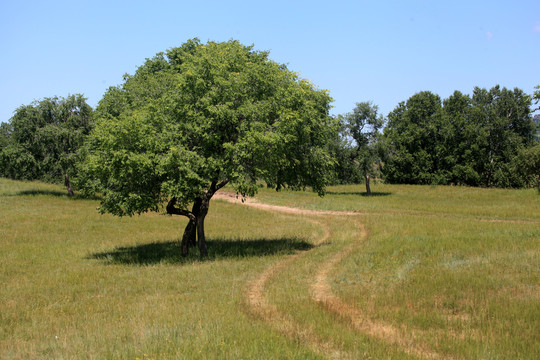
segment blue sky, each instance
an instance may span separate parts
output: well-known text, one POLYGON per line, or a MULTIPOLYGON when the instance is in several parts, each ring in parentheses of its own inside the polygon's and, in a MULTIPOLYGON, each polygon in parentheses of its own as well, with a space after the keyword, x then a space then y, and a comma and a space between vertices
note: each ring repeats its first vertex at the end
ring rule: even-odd
POLYGON ((530 94, 540 82, 540 1, 349 1, 181 1, 48 1, 2 0, 0 7, 0 121, 8 121, 17 107, 45 97, 83 93, 92 107, 96 105, 108 87, 121 83, 123 74, 134 72, 138 66, 158 52, 180 45, 188 39, 198 37, 203 41, 236 39, 245 44, 254 44, 257 50, 270 50, 270 57, 309 79, 320 88, 328 89, 334 100, 333 114, 350 112, 358 101, 373 101, 385 115, 416 92, 429 90, 446 99, 455 89, 470 94, 475 86, 489 88, 497 84, 511 88, 518 87, 530 94))

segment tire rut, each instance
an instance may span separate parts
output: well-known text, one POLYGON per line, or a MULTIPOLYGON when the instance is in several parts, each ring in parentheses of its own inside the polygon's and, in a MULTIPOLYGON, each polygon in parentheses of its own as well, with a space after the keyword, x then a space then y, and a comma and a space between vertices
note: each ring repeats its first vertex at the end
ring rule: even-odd
MULTIPOLYGON (((397 346, 404 352, 421 358, 436 359, 453 359, 432 351, 429 347, 421 343, 418 339, 422 332, 413 331, 408 334, 397 328, 379 321, 373 321, 361 310, 344 302, 333 293, 328 278, 333 268, 362 244, 367 238, 367 231, 362 223, 356 221, 360 234, 360 238, 342 249, 322 263, 310 287, 310 295, 315 302, 324 306, 326 310, 335 314, 344 319, 354 327, 359 332, 397 346)), ((313 351, 318 354, 333 359, 354 359, 353 355, 338 348, 335 344, 322 340, 313 329, 303 326, 296 322, 287 314, 282 312, 268 300, 265 294, 265 289, 268 283, 281 271, 291 265, 307 252, 291 255, 269 267, 249 284, 246 295, 246 300, 250 313, 261 319, 274 329, 290 338, 301 340, 313 351)), ((222 193, 214 197, 230 202, 237 203, 241 201, 243 205, 267 211, 274 211, 289 214, 315 216, 327 215, 352 216, 362 215, 356 212, 324 211, 309 210, 259 203, 250 199, 249 201, 239 200, 234 194, 222 193)), ((316 246, 324 243, 331 237, 331 231, 328 225, 319 220, 312 218, 307 220, 320 226, 325 233, 315 242, 316 246)))
POLYGON ((373 337, 398 346, 407 354, 416 356, 421 358, 436 359, 450 359, 431 350, 420 342, 418 338, 423 332, 416 331, 412 333, 406 334, 402 330, 384 322, 371 320, 367 314, 359 309, 346 303, 333 293, 330 284, 328 280, 330 272, 345 258, 351 254, 367 239, 367 232, 363 224, 356 222, 356 224, 360 229, 360 238, 356 241, 350 244, 323 263, 315 277, 315 281, 311 284, 311 295, 313 300, 322 305, 328 310, 347 320, 358 331, 373 337))
MULTIPOLYGON (((281 311, 269 301, 265 293, 265 289, 268 283, 284 269, 291 265, 307 252, 303 252, 288 256, 284 259, 273 264, 264 271, 257 277, 249 283, 246 293, 246 302, 249 309, 248 312, 263 321, 275 330, 289 338, 299 340, 315 353, 324 357, 332 359, 356 359, 357 357, 350 353, 342 350, 337 347, 333 343, 323 340, 312 328, 304 326, 298 323, 289 315, 281 311)), ((267 211, 276 211, 289 214, 302 215, 321 215, 313 211, 282 207, 258 203, 251 201, 242 201, 243 205, 267 211)), ((306 219, 322 228, 324 232, 315 243, 316 246, 323 244, 330 236, 330 231, 329 227, 319 220, 313 219, 306 219)), ((226 193, 224 194, 216 194, 215 197, 233 203, 240 203, 240 200, 226 193)))

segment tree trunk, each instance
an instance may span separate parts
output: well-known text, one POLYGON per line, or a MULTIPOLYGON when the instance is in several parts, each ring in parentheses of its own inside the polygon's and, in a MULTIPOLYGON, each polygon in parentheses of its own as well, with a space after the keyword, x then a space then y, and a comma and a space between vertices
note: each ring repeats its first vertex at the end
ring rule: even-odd
MULTIPOLYGON (((167 213, 171 215, 179 215, 186 216, 189 220, 184 232, 181 243, 181 252, 184 257, 188 255, 189 247, 195 243, 196 235, 196 214, 195 214, 184 209, 176 208, 177 199, 173 197, 170 200, 166 208, 167 213)), ((197 201, 194 204, 194 209, 197 209, 196 205, 197 201)))
POLYGON ((366 190, 366 192, 367 196, 371 196, 370 181, 370 177, 367 173, 365 176, 366 190))
MULTIPOLYGON (((192 215, 193 213, 197 219, 199 217, 202 201, 201 197, 197 197, 192 207, 192 215)), ((196 227, 196 223, 197 222, 193 223, 193 226, 189 239, 188 247, 194 247, 197 245, 196 238, 196 232, 197 234, 196 227)))
POLYGON ((194 246, 198 243, 201 257, 206 257, 208 253, 204 230, 204 221, 209 209, 209 203, 212 197, 215 193, 217 191, 228 183, 227 178, 218 184, 215 180, 206 192, 195 199, 191 212, 187 210, 176 207, 177 201, 175 197, 171 198, 166 208, 168 214, 181 215, 188 217, 189 221, 185 228, 181 243, 182 251, 182 256, 187 256, 189 251, 189 247, 194 246))
POLYGON ((209 203, 210 199, 206 197, 202 200, 199 213, 197 217, 197 237, 200 254, 201 257, 206 257, 208 254, 205 236, 204 227, 204 221, 209 209, 209 203))
POLYGON ((182 239, 182 256, 188 256, 189 248, 196 246, 197 230, 197 219, 199 215, 202 201, 200 197, 194 201, 192 208, 191 214, 192 215, 188 217, 189 221, 185 228, 184 233, 182 239))
POLYGON ((68 174, 66 172, 65 174, 65 185, 67 189, 68 192, 68 196, 73 196, 74 194, 69 178, 68 174))
POLYGON ((189 247, 193 246, 192 244, 196 242, 196 218, 195 217, 191 218, 190 218, 188 223, 184 231, 181 244, 182 250, 182 256, 185 257, 187 256, 189 251, 189 247))
POLYGON ((198 245, 201 257, 206 257, 208 254, 204 229, 204 221, 209 209, 209 204, 211 196, 210 192, 207 193, 195 199, 189 218, 189 221, 185 228, 182 240, 182 256, 187 256, 189 252, 189 248, 198 245))
POLYGON ((197 239, 201 258, 207 257, 208 253, 204 229, 204 221, 209 209, 210 200, 217 191, 227 184, 230 180, 226 179, 218 183, 217 181, 213 181, 210 186, 206 193, 202 195, 197 199, 196 204, 198 204, 197 223, 197 239))

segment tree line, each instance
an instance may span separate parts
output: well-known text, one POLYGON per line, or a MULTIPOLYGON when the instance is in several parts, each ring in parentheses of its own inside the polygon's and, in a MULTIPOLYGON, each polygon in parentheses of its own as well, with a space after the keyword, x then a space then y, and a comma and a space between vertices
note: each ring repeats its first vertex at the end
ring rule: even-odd
MULTIPOLYGON (((352 112, 335 117, 334 135, 328 139, 327 146, 334 159, 333 174, 325 180, 329 183, 366 183, 366 193, 370 194, 370 179, 375 178, 390 183, 413 184, 463 185, 489 187, 526 187, 538 182, 540 167, 538 160, 538 114, 533 118, 532 114, 540 98, 540 86, 531 97, 519 89, 510 90, 496 86, 489 90, 475 87, 471 96, 455 91, 449 98, 442 100, 438 95, 428 91, 418 93, 401 103, 385 118, 380 114, 377 106, 370 102, 358 102, 352 112)), ((165 76, 157 71, 165 60, 162 53, 139 68, 135 76, 128 76, 122 86, 109 89, 94 112, 82 94, 47 98, 17 108, 9 122, 0 124, 0 176, 20 180, 42 180, 48 182, 65 182, 69 193, 73 193, 70 179, 76 172, 75 163, 96 119, 108 116, 118 116, 129 103, 136 108, 158 96, 167 86, 159 81, 165 76)), ((181 48, 169 50, 171 54, 181 48)))
POLYGON ((197 242, 201 255, 206 254, 204 222, 212 196, 226 184, 243 197, 254 195, 262 182, 273 188, 312 189, 323 196, 327 184, 364 182, 369 195, 371 179, 382 179, 389 183, 430 184, 448 184, 493 187, 529 187, 539 176, 539 146, 535 139, 536 127, 532 119, 533 99, 538 104, 540 89, 530 96, 518 89, 510 90, 497 86, 489 90, 476 88, 471 96, 456 92, 446 100, 428 91, 416 94, 399 104, 385 119, 372 102, 359 102, 350 113, 337 116, 329 115, 332 99, 329 94, 270 58, 268 52, 255 50, 236 41, 203 43, 194 39, 146 60, 133 75, 126 75, 122 84, 108 89, 94 111, 82 95, 48 98, 17 108, 12 118, 0 126, 0 176, 14 179, 64 182, 72 195, 72 182, 84 195, 101 194, 101 211, 121 216, 159 210, 189 218, 182 240, 183 254, 197 242))
MULTIPOLYGON (((535 138, 536 126, 531 117, 531 97, 519 89, 510 90, 496 86, 489 90, 478 88, 474 89, 472 96, 465 95, 458 91, 442 101, 439 96, 428 91, 418 93, 401 103, 388 115, 386 127, 378 139, 380 168, 381 175, 388 183, 460 185, 491 187, 521 187, 530 186, 538 173, 538 163, 535 169, 531 169, 523 163, 532 160, 528 154, 537 142, 535 138)), ((357 137, 353 137, 358 147, 357 137)))
POLYGON ((70 196, 74 194, 70 179, 74 176, 77 154, 88 136, 92 127, 93 110, 82 95, 71 95, 65 98, 58 97, 46 98, 18 108, 9 122, 0 124, 0 176, 18 180, 40 180, 48 182, 55 182, 64 181, 70 196))

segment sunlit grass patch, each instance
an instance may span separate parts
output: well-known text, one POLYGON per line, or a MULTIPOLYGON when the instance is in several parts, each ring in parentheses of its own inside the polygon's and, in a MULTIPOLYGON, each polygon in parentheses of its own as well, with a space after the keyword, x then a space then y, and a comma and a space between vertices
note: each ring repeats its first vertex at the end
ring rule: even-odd
POLYGON ((195 248, 186 259, 180 256, 178 243, 187 220, 158 213, 123 219, 97 213, 98 201, 64 197, 60 186, 0 180, 0 285, 0 358, 27 359, 71 358, 158 359, 289 359, 320 359, 325 357, 389 359, 415 359, 435 353, 444 358, 509 358, 536 359, 540 349, 540 241, 539 196, 528 190, 496 190, 448 187, 420 187, 377 185, 380 196, 362 197, 362 186, 332 187, 325 199, 304 191, 275 193, 263 189, 258 201, 316 209, 357 211, 353 214, 298 215, 258 210, 213 199, 207 221, 209 258, 201 260, 195 248), (388 330, 394 340, 353 324, 350 317, 314 300, 313 285, 330 260, 343 253, 325 279, 334 294, 371 325, 388 330), (298 328, 285 330, 259 316, 246 297, 251 285, 269 268, 284 262, 264 284, 263 297, 298 328))
POLYGON ((20 183, 1 179, 0 216, 0 282, 2 286, 0 302, 0 358, 13 359, 87 358, 142 359, 215 359, 264 358, 268 353, 277 358, 319 358, 310 351, 266 328, 263 323, 255 322, 243 311, 243 299, 246 282, 279 256, 309 249, 314 228, 312 224, 299 222, 293 217, 256 211, 215 201, 207 218, 210 258, 201 262, 195 250, 187 260, 180 257, 176 247, 186 222, 182 218, 153 214, 130 218, 117 218, 97 213, 97 201, 70 198, 56 195, 62 188, 40 183, 20 183))
POLYGON ((319 197, 309 192, 275 191, 263 188, 257 196, 262 202, 301 208, 325 210, 353 211, 388 214, 406 214, 420 216, 435 216, 461 218, 472 218, 490 220, 507 220, 540 221, 540 203, 538 194, 535 189, 522 189, 518 190, 504 189, 490 189, 466 187, 447 186, 390 185, 381 183, 372 185, 372 190, 375 196, 365 196, 365 187, 361 185, 345 185, 328 187, 326 197, 319 197))
POLYGON ((344 260, 334 274, 333 288, 342 297, 360 308, 368 309, 371 318, 394 324, 411 332, 418 331, 425 332, 425 341, 440 351, 466 358, 481 358, 486 349, 505 358, 534 358, 540 351, 540 306, 540 228, 539 224, 521 223, 495 223, 464 219, 427 217, 418 222, 414 217, 403 215, 368 215, 363 219, 371 231, 370 239, 350 257, 344 260))
MULTIPOLYGON (((540 291, 540 197, 532 190, 501 190, 448 187, 378 186, 382 196, 365 198, 356 186, 332 187, 324 199, 308 193, 276 193, 264 191, 259 196, 260 201, 282 205, 325 210, 357 210, 369 230, 369 239, 335 267, 330 278, 332 289, 344 301, 365 314, 366 318, 376 323, 387 324, 405 337, 396 341, 411 339, 444 357, 455 358, 483 358, 490 357, 535 359, 540 352, 540 309, 539 305, 540 291)), ((325 321, 309 301, 309 290, 304 283, 309 277, 305 271, 315 274, 319 264, 340 249, 338 245, 317 260, 317 254, 323 252, 323 248, 311 252, 305 258, 306 270, 289 270, 282 278, 288 285, 273 283, 271 289, 275 300, 283 309, 292 308, 291 314, 299 320, 315 326, 325 321), (291 288, 302 289, 300 300, 298 294, 283 290, 291 288)), ((343 244, 357 241, 351 217, 337 215, 331 220, 334 238, 341 231, 343 244)), ((369 349, 370 337, 356 337, 355 344, 344 341, 347 331, 341 330, 343 347, 359 354, 361 349, 369 349)), ((405 355, 402 348, 380 347, 392 358, 405 355)), ((346 317, 340 320, 345 325, 350 320, 346 317)), ((326 321, 328 328, 337 324, 326 321)), ((330 331, 331 337, 340 332, 330 331)))

